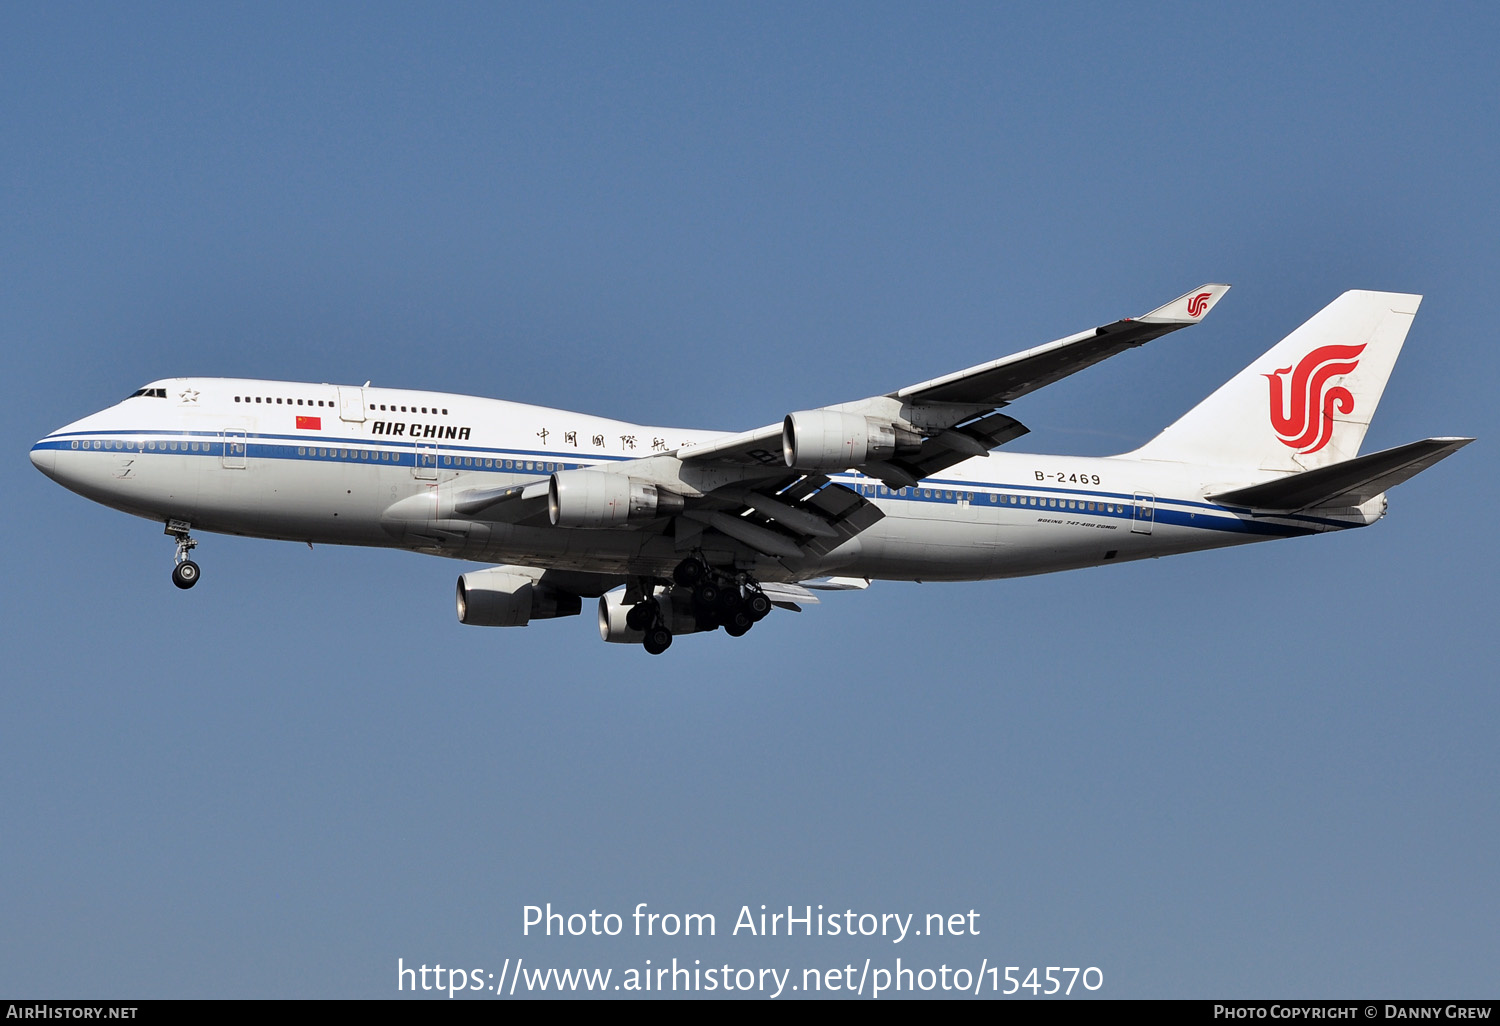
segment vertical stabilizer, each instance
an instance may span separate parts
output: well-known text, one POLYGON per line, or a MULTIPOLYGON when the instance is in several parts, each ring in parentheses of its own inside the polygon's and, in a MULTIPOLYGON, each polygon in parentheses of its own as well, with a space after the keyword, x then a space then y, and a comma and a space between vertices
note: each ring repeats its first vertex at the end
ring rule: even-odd
POLYGON ((1130 457, 1271 472, 1295 472, 1330 465, 1356 456, 1422 297, 1418 295, 1350 290, 1344 293, 1130 457))

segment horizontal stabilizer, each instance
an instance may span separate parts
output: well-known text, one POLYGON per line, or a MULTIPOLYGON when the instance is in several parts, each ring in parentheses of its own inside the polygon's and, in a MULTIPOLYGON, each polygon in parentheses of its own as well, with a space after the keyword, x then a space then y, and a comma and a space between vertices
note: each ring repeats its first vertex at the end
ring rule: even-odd
POLYGON ((1347 507, 1358 506, 1433 465, 1474 440, 1470 438, 1430 438, 1250 486, 1209 496, 1214 502, 1263 510, 1291 512, 1322 506, 1347 507))

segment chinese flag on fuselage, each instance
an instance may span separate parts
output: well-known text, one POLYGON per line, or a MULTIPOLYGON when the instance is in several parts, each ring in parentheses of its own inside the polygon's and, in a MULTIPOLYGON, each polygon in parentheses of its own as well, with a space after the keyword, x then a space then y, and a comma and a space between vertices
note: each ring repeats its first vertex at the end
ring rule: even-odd
POLYGON ((300 430, 321 430, 321 417, 313 416, 296 416, 296 428, 300 430))

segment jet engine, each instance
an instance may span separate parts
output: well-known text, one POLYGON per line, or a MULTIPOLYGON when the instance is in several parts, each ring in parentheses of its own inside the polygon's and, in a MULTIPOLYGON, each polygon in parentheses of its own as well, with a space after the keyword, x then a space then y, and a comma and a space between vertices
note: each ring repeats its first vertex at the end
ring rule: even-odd
POLYGON ((923 441, 921 435, 907 428, 876 418, 830 410, 815 410, 790 413, 784 420, 782 437, 784 458, 788 467, 805 470, 840 470, 919 451, 923 441))
POLYGON ((649 483, 622 475, 591 469, 575 469, 555 472, 549 481, 548 508, 550 521, 555 526, 579 528, 606 528, 681 512, 684 506, 683 498, 649 483))
POLYGON ((456 604, 459 622, 467 625, 488 626, 526 626, 530 620, 576 615, 581 612, 581 598, 577 595, 558 591, 539 584, 528 577, 496 568, 462 574, 457 581, 456 604))

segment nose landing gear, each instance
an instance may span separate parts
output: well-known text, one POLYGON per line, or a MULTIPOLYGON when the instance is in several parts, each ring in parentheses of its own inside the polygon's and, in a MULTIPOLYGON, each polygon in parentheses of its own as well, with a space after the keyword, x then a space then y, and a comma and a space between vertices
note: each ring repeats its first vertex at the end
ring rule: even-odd
POLYGON ((189 558, 189 553, 198 544, 190 535, 190 524, 180 521, 167 521, 165 533, 176 538, 175 565, 171 575, 173 583, 180 589, 191 589, 198 581, 201 575, 200 567, 189 558))

